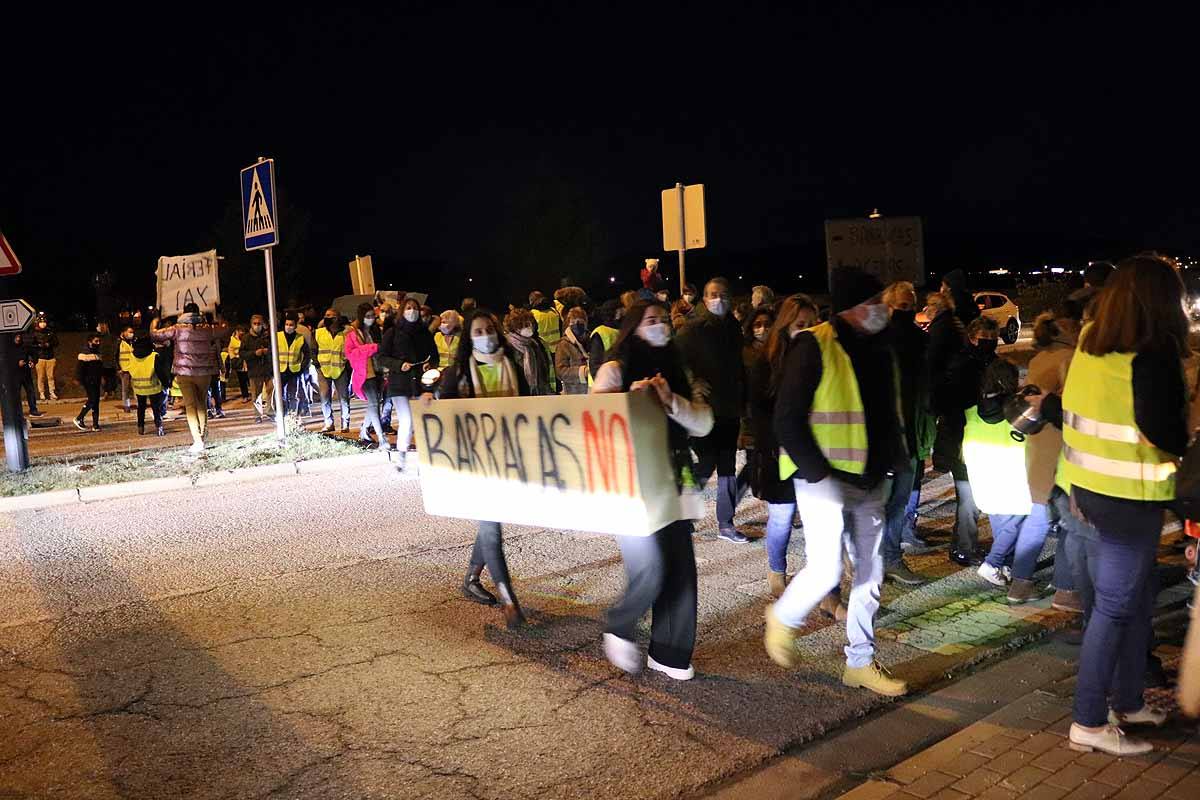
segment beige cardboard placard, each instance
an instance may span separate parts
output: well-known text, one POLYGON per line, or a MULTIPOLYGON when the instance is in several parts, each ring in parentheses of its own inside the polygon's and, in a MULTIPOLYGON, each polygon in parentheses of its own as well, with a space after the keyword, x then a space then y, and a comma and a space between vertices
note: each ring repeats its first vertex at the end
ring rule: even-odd
POLYGON ((655 401, 643 392, 576 396, 435 400, 426 408, 419 399, 411 402, 425 511, 434 515, 625 535, 648 535, 683 516, 670 461, 665 414, 655 401))

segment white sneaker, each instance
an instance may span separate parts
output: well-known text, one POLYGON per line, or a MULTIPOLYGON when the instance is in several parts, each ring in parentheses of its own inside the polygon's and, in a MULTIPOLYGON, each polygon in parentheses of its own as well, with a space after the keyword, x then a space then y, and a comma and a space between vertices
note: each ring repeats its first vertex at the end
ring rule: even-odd
POLYGON ((1109 723, 1114 726, 1127 725, 1139 725, 1155 727, 1162 727, 1168 719, 1168 713, 1144 705, 1140 710, 1132 712, 1117 712, 1110 709, 1108 716, 1109 723))
POLYGON ((606 632, 603 636, 603 647, 606 658, 616 667, 630 674, 638 674, 642 669, 640 654, 637 646, 634 642, 606 632))
POLYGON ((695 675, 694 667, 691 664, 685 669, 676 668, 664 665, 656 661, 651 657, 647 655, 647 667, 652 670, 658 671, 676 680, 685 681, 692 679, 695 675))
POLYGON ((1113 725, 1106 726, 1099 732, 1091 732, 1078 725, 1073 723, 1069 732, 1069 749, 1084 752, 1091 752, 1095 750, 1117 756, 1129 756, 1143 754, 1153 751, 1153 745, 1147 741, 1126 736, 1121 729, 1113 725))
POLYGON ((202 454, 205 449, 204 442, 196 442, 188 450, 189 454, 202 454))
POLYGON ((990 565, 985 562, 978 567, 977 574, 993 585, 1003 588, 1007 586, 1005 579, 1001 570, 990 565))
POLYGON ((1000 568, 1000 573, 1003 577, 1006 582, 1011 583, 1013 579, 1011 567, 1005 565, 1000 568))

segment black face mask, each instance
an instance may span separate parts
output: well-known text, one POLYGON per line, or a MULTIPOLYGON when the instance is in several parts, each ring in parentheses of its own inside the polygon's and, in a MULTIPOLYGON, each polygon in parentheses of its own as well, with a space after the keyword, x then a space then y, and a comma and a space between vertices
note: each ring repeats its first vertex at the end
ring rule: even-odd
POLYGON ((586 325, 581 323, 575 323, 570 326, 577 340, 582 343, 586 337, 587 332, 586 325))
POLYGON ((893 324, 899 327, 909 324, 915 324, 916 311, 912 309, 905 310, 903 309, 897 309, 892 311, 892 320, 893 324))
POLYGON ((980 339, 975 345, 976 351, 983 357, 992 357, 996 352, 998 344, 998 340, 992 339, 980 339))

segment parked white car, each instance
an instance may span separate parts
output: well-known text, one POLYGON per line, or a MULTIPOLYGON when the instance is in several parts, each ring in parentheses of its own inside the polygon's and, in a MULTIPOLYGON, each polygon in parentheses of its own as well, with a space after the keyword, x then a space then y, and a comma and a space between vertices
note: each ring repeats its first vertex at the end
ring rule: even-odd
POLYGON ((1021 323, 1018 306, 1006 295, 998 292, 986 291, 973 293, 974 299, 983 316, 993 319, 1000 327, 1000 337, 1007 344, 1012 344, 1016 342, 1020 333, 1021 323))

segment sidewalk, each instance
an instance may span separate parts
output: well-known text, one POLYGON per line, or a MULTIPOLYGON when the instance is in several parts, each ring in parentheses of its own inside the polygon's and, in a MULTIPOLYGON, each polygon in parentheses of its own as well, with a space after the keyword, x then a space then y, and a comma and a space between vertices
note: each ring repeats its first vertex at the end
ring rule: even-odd
MULTIPOLYGON (((1027 695, 840 796, 839 800, 910 800, 914 798, 1002 800, 1089 800, 1107 798, 1118 800, 1195 800, 1200 797, 1200 730, 1195 721, 1180 719, 1170 690, 1151 690, 1146 693, 1151 704, 1177 713, 1164 729, 1135 732, 1154 742, 1157 750, 1144 756, 1119 758, 1096 752, 1083 754, 1067 747, 1074 677, 1027 695)), ((1177 666, 1178 653, 1160 651, 1168 668, 1177 666)))

